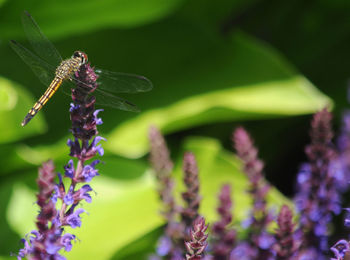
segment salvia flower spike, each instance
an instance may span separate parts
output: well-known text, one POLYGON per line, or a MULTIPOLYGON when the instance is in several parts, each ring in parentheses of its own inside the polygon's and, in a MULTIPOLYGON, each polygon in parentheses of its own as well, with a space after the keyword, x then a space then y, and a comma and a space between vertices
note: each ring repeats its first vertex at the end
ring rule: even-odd
POLYGON ((64 167, 64 175, 58 174, 54 171, 54 167, 52 162, 44 163, 42 167, 39 171, 39 176, 38 180, 39 192, 37 196, 37 203, 40 209, 37 219, 37 230, 34 230, 22 240, 25 247, 18 252, 18 259, 27 258, 36 260, 47 259, 65 259, 60 252, 61 250, 68 251, 72 250, 72 242, 77 239, 74 235, 66 232, 64 227, 79 228, 82 224, 82 215, 87 212, 79 206, 82 201, 91 203, 92 199, 91 195, 92 189, 88 182, 91 182, 94 177, 99 175, 96 165, 99 163, 99 159, 87 162, 98 154, 102 156, 104 152, 99 142, 106 139, 102 137, 98 136, 97 125, 102 124, 102 120, 98 117, 98 113, 102 110, 95 110, 95 98, 92 93, 98 86, 96 82, 97 77, 93 69, 89 64, 83 64, 75 74, 75 76, 83 85, 71 90, 73 102, 70 108, 70 116, 72 123, 71 131, 74 137, 73 139, 69 139, 67 143, 70 148, 70 156, 76 159, 76 163, 72 158, 64 167), (66 178, 70 180, 70 184, 66 187, 63 182, 62 178, 66 178), (59 183, 53 182, 57 174, 59 183), (59 199, 62 203, 57 203, 59 199))

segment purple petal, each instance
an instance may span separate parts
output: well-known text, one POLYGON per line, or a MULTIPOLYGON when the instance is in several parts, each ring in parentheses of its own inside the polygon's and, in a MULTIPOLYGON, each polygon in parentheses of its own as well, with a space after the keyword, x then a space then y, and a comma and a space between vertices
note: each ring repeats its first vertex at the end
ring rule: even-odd
POLYGON ((70 215, 68 216, 66 220, 69 225, 73 228, 80 227, 81 225, 81 220, 79 215, 84 212, 87 212, 83 209, 82 208, 78 209, 70 215))

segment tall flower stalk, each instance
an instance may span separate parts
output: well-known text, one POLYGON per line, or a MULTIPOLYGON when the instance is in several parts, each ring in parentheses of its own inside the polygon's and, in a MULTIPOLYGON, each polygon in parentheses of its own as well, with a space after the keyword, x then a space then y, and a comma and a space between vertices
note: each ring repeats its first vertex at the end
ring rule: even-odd
POLYGON ((175 202, 173 191, 174 182, 171 176, 173 165, 169 155, 169 151, 166 145, 164 138, 156 127, 151 127, 149 131, 150 147, 150 160, 158 182, 158 192, 163 205, 162 214, 167 222, 165 229, 165 234, 158 239, 157 254, 150 257, 150 259, 160 259, 162 258, 174 260, 182 260, 184 256, 185 245, 184 241, 187 241, 191 239, 190 235, 191 229, 195 220, 199 216, 198 211, 201 198, 199 194, 199 184, 197 163, 193 153, 187 151, 184 155, 183 164, 184 182, 186 189, 181 195, 185 203, 184 207, 178 206, 175 202), (178 221, 180 216, 181 221, 178 221))
POLYGON ((211 244, 212 250, 212 255, 214 260, 225 260, 230 259, 230 254, 235 242, 236 238, 236 231, 228 227, 232 220, 232 211, 231 190, 231 186, 228 184, 222 186, 221 191, 219 195, 219 207, 216 209, 220 217, 218 221, 213 224, 212 229, 213 240, 211 244))
POLYGON ((189 238, 185 243, 187 253, 186 254, 186 260, 196 260, 203 259, 204 257, 204 252, 207 246, 207 241, 208 236, 206 233, 206 231, 208 227, 209 226, 205 224, 205 220, 202 216, 198 216, 193 222, 190 231, 189 238))
POLYGON ((67 143, 70 148, 70 156, 77 159, 75 163, 72 158, 64 168, 64 176, 58 173, 59 184, 54 183, 55 174, 53 163, 51 162, 44 163, 39 172, 38 184, 39 188, 38 200, 37 200, 40 210, 37 220, 37 230, 32 231, 27 240, 23 240, 24 244, 24 248, 19 251, 18 259, 25 257, 36 260, 45 259, 66 259, 60 254, 60 250, 70 251, 72 247, 72 241, 76 240, 76 236, 65 232, 65 227, 77 228, 81 226, 81 214, 86 211, 82 208, 77 208, 81 201, 91 202, 92 200, 90 193, 93 189, 87 183, 91 181, 98 173, 96 166, 100 160, 95 160, 89 163, 87 162, 97 154, 102 156, 104 152, 102 147, 98 143, 105 138, 98 136, 97 125, 102 124, 102 120, 96 116, 101 111, 94 108, 95 101, 95 97, 91 95, 98 85, 96 84, 97 77, 93 70, 89 64, 85 64, 75 73, 75 77, 79 80, 78 86, 72 90, 72 96, 73 102, 70 108, 70 116, 72 123, 71 131, 75 139, 69 139, 67 143), (63 178, 69 179, 69 185, 65 186, 63 182, 63 178))
POLYGON ((328 250, 328 242, 329 228, 332 218, 332 214, 339 214, 341 210, 341 203, 334 171, 331 166, 331 162, 335 159, 336 154, 334 145, 332 143, 333 133, 331 124, 332 122, 332 114, 326 109, 315 114, 311 123, 311 132, 310 130, 311 143, 306 147, 305 151, 308 158, 309 162, 303 165, 297 179, 298 183, 298 192, 295 199, 296 205, 300 215, 300 228, 299 232, 302 242, 302 251, 301 255, 322 259, 322 251, 328 250))
POLYGON ((150 150, 150 161, 157 178, 158 182, 158 190, 159 196, 163 204, 163 208, 162 213, 169 224, 175 220, 176 207, 175 200, 172 193, 173 192, 174 182, 171 177, 171 173, 173 169, 173 163, 170 158, 170 154, 165 142, 164 138, 156 127, 152 126, 149 130, 150 150))
POLYGON ((349 187, 350 181, 350 111, 348 110, 343 113, 342 120, 342 124, 340 134, 336 140, 336 144, 337 156, 330 163, 330 171, 335 179, 335 183, 339 192, 342 193, 346 191, 349 187))
POLYGON ((194 154, 190 152, 186 152, 184 155, 183 164, 183 169, 184 175, 183 179, 186 187, 186 191, 182 193, 182 197, 186 204, 181 213, 182 221, 185 227, 185 231, 188 235, 190 229, 192 228, 192 224, 195 219, 199 216, 198 210, 200 205, 201 197, 199 194, 199 187, 198 168, 196 160, 194 154))
POLYGON ((183 228, 181 224, 175 220, 179 210, 177 205, 176 205, 173 193, 174 182, 171 176, 173 168, 173 163, 170 158, 170 154, 163 136, 156 127, 152 126, 149 130, 150 150, 150 161, 158 182, 158 192, 163 208, 161 212, 166 221, 165 234, 158 239, 157 256, 153 256, 153 259, 159 259, 160 257, 164 257, 168 259, 182 259, 182 247, 181 245, 183 237, 183 228))
POLYGON ((238 156, 241 160, 243 164, 243 171, 246 173, 250 183, 250 186, 248 191, 252 198, 253 202, 253 206, 249 218, 245 223, 245 225, 248 229, 248 236, 247 241, 243 242, 237 246, 233 252, 232 257, 234 259, 239 259, 264 260, 271 259, 272 256, 270 248, 274 242, 274 238, 267 231, 268 224, 272 221, 272 217, 268 211, 266 205, 267 204, 266 197, 268 191, 270 187, 266 182, 262 171, 264 164, 258 157, 258 151, 255 147, 253 141, 250 136, 244 128, 240 127, 233 132, 233 142, 238 156))
POLYGON ((292 211, 287 205, 283 205, 277 218, 277 223, 278 227, 275 232, 276 243, 274 244, 273 248, 276 253, 276 260, 286 260, 293 259, 296 255, 300 246, 300 241, 295 240, 295 230, 296 224, 294 224, 292 219, 293 215, 292 211))

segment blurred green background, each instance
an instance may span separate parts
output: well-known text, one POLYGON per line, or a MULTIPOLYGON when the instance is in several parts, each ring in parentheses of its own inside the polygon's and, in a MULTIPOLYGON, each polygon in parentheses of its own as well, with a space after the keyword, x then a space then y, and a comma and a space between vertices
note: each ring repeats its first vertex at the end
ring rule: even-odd
POLYGON ((27 66, 9 47, 8 40, 14 39, 29 47, 20 20, 21 13, 26 10, 32 14, 45 34, 55 45, 63 57, 70 57, 74 49, 87 52, 91 64, 109 70, 141 74, 152 80, 155 89, 148 93, 122 96, 138 105, 143 111, 139 114, 107 109, 100 114, 104 122, 99 128, 100 134, 108 139, 103 145, 106 152, 100 170, 101 176, 91 182, 96 194, 91 205, 84 205, 90 214, 83 215, 83 226, 78 230, 73 230, 80 240, 67 255, 68 259, 141 259, 154 250, 154 245, 161 232, 162 219, 159 215, 159 206, 154 178, 149 168, 147 132, 150 125, 157 125, 166 136, 176 166, 174 173, 177 179, 177 190, 181 192, 181 161, 184 150, 193 150, 198 160, 203 200, 200 210, 211 224, 215 219, 216 196, 221 185, 226 182, 232 183, 235 202, 235 222, 241 221, 249 207, 249 198, 245 196, 246 181, 232 152, 230 138, 231 130, 238 125, 244 125, 253 134, 266 165, 266 177, 276 188, 271 191, 269 199, 272 204, 281 205, 293 192, 294 177, 299 164, 304 160, 303 147, 308 140, 308 127, 311 114, 325 106, 331 107, 335 113, 335 126, 339 121, 341 112, 347 105, 346 95, 350 63, 350 53, 348 45, 350 38, 350 3, 344 0, 294 1, 260 0, 100 0, 52 1, 0 0, 0 221, 0 259, 8 259, 11 252, 16 253, 21 246, 20 239, 33 228, 36 212, 35 197, 37 169, 44 160, 53 159, 59 172, 63 172, 63 166, 69 159, 66 141, 70 134, 69 105, 71 99, 59 92, 24 129, 19 125, 29 109, 46 89, 27 66))

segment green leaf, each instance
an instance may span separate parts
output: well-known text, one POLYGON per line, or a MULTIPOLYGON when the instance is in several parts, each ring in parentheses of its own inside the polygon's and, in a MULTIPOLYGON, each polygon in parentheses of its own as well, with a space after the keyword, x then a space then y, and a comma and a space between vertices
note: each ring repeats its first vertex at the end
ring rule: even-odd
POLYGON ((148 233, 136 240, 117 251, 117 253, 110 258, 113 260, 118 260, 139 259, 148 259, 150 255, 154 254, 156 249, 156 245, 159 237, 164 233, 163 226, 160 227, 148 233))
POLYGON ((35 192, 26 187, 23 183, 17 183, 13 188, 13 195, 12 195, 7 209, 7 213, 8 223, 11 225, 12 229, 16 231, 22 238, 26 234, 30 232, 31 230, 35 229, 35 218, 38 210, 38 206, 34 203, 36 199, 35 198, 35 192))
POLYGON ((10 1, 2 10, 2 14, 0 17, 0 36, 6 39, 24 37, 20 22, 20 15, 25 7, 33 16, 46 35, 52 39, 64 36, 80 34, 101 28, 114 26, 115 27, 126 28, 138 26, 156 21, 168 15, 178 8, 185 0, 116 0, 85 1, 83 0, 71 1, 67 0, 51 2, 36 1, 39 3, 28 5, 26 0, 19 1, 10 1))
MULTIPOLYGON (((306 114, 315 112, 325 106, 331 106, 331 100, 315 88, 306 78, 295 72, 281 56, 268 47, 241 33, 236 33, 231 42, 210 42, 211 38, 206 39, 206 35, 200 36, 199 48, 195 43, 198 39, 192 39, 182 31, 185 35, 178 33, 177 38, 185 38, 192 43, 187 48, 183 55, 191 55, 191 62, 189 66, 179 66, 184 62, 175 60, 173 66, 179 65, 176 71, 176 78, 167 82, 161 81, 155 88, 154 92, 169 90, 166 100, 170 101, 164 105, 164 101, 152 100, 155 104, 162 104, 155 108, 141 114, 119 125, 110 135, 105 147, 113 153, 134 158, 142 156, 148 151, 147 130, 151 124, 158 126, 164 134, 171 133, 200 125, 225 121, 266 118, 306 114)), ((198 37, 199 32, 192 32, 198 37)), ((152 93, 157 97, 160 93, 152 93)))
POLYGON ((13 260, 13 256, 4 257, 6 256, 0 256, 0 260, 13 260))
POLYGON ((12 192, 12 185, 11 181, 6 181, 8 180, 1 179, 0 184, 0 231, 1 229, 0 236, 0 255, 9 256, 11 252, 15 252, 18 250, 18 246, 20 238, 11 228, 6 221, 7 217, 7 208, 9 201, 10 196, 11 198, 12 192))
POLYGON ((26 138, 26 137, 42 133, 46 130, 46 126, 44 122, 43 118, 41 114, 36 115, 36 119, 29 124, 25 127, 20 126, 21 121, 18 121, 19 118, 23 118, 29 110, 33 105, 35 101, 34 100, 27 91, 17 84, 4 78, 0 77, 0 119, 1 117, 0 126, 0 144, 4 143, 8 143, 26 138))
POLYGON ((5 0, 0 0, 0 7, 7 1, 5 0))

